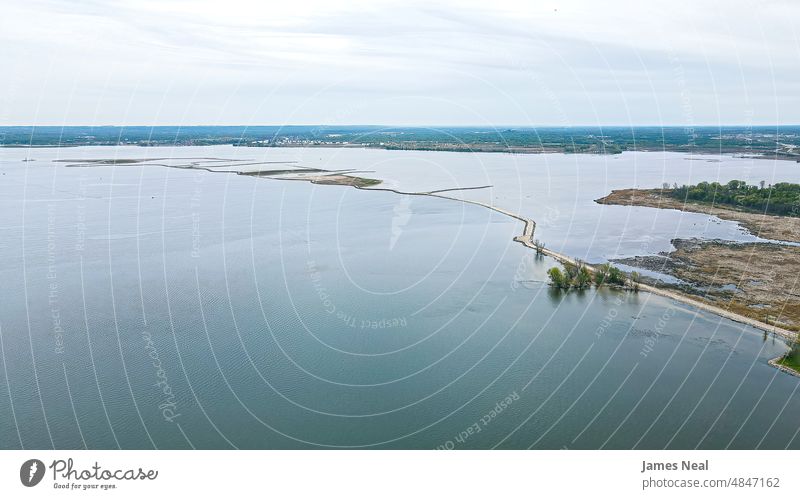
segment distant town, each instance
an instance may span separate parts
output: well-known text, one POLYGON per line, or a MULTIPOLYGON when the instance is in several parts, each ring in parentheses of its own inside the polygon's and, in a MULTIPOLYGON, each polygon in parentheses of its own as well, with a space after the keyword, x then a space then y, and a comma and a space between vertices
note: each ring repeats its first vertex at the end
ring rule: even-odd
POLYGON ((0 127, 0 147, 23 147, 109 145, 168 146, 227 145, 246 147, 363 147, 402 150, 426 150, 480 152, 617 154, 627 151, 664 151, 752 155, 800 161, 800 126, 763 127, 733 126, 711 127, 558 127, 534 128, 422 127, 342 126, 169 126, 145 127, 89 126, 59 127, 0 127))

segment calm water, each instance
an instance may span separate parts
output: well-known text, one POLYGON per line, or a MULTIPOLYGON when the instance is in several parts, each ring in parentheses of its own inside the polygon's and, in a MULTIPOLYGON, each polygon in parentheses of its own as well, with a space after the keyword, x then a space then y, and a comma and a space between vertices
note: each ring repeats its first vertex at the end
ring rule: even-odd
POLYGON ((561 294, 552 292, 543 281, 552 260, 538 259, 512 240, 520 224, 486 209, 453 201, 161 167, 126 165, 74 169, 51 159, 161 157, 164 164, 182 163, 176 157, 213 157, 297 162, 289 165, 368 170, 391 186, 414 191, 492 184, 492 189, 461 194, 529 215, 540 222, 536 233, 552 247, 592 260, 666 250, 672 237, 702 236, 754 240, 734 224, 699 215, 595 205, 592 200, 615 188, 738 178, 773 182, 797 177, 798 164, 740 159, 689 160, 683 155, 653 153, 616 156, 533 156, 314 149, 162 148, 0 149, 0 279, 0 354, 0 448, 300 448, 311 447, 476 448, 798 448, 799 380, 768 367, 767 360, 785 351, 785 345, 753 329, 644 293, 635 295, 608 291, 561 294))

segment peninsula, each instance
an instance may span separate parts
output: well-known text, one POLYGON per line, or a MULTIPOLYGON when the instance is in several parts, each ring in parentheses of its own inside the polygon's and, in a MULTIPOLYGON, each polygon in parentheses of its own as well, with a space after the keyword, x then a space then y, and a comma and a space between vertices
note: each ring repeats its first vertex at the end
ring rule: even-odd
POLYGON ((800 331, 800 292, 797 287, 800 273, 800 217, 795 216, 800 185, 792 184, 749 186, 740 181, 733 181, 725 186, 704 183, 693 186, 617 190, 595 201, 599 204, 649 207, 707 214, 726 220, 735 221, 755 235, 768 241, 751 243, 734 243, 716 240, 677 239, 671 240, 675 249, 668 253, 617 260, 617 262, 670 275, 678 279, 679 283, 668 283, 655 279, 642 277, 652 286, 686 295, 699 302, 713 305, 786 331, 800 331), (759 209, 749 208, 748 202, 757 203, 760 198, 774 201, 775 207, 768 204, 759 209), (704 190, 720 194, 711 201, 707 201, 708 197, 697 193, 704 190), (740 191, 740 197, 728 197, 729 191, 740 191), (786 213, 778 216, 772 212, 786 213))

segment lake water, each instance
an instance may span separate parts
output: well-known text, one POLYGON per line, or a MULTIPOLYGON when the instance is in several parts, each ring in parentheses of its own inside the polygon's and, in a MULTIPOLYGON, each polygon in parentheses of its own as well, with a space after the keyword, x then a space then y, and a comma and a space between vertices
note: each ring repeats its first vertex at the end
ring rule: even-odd
POLYGON ((345 149, 304 149, 91 147, 55 149, 0 149, 0 348, 0 448, 637 448, 799 448, 800 380, 769 367, 766 361, 786 351, 785 344, 754 329, 646 293, 630 294, 610 290, 558 293, 546 286, 545 271, 555 264, 512 241, 522 224, 490 210, 456 201, 147 165, 72 167, 53 159, 164 158, 158 164, 179 165, 188 157, 287 162, 269 168, 306 167, 356 169, 401 190, 416 191, 490 185, 491 189, 449 193, 491 203, 537 220, 537 236, 554 249, 592 261, 668 250, 670 238, 698 236, 744 241, 756 239, 731 222, 673 211, 596 205, 593 200, 616 188, 739 178, 754 182, 796 180, 800 165, 789 162, 651 153, 598 156, 472 154, 345 149))

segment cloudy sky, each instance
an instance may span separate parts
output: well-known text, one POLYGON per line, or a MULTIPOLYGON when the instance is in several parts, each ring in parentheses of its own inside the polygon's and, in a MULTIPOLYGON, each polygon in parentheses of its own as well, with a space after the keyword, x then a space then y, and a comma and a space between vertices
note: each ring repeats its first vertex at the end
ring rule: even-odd
POLYGON ((76 125, 243 124, 527 125, 638 124, 800 124, 800 1, 551 1, 463 0, 456 2, 427 1, 185 0, 0 0, 0 124, 76 125))

